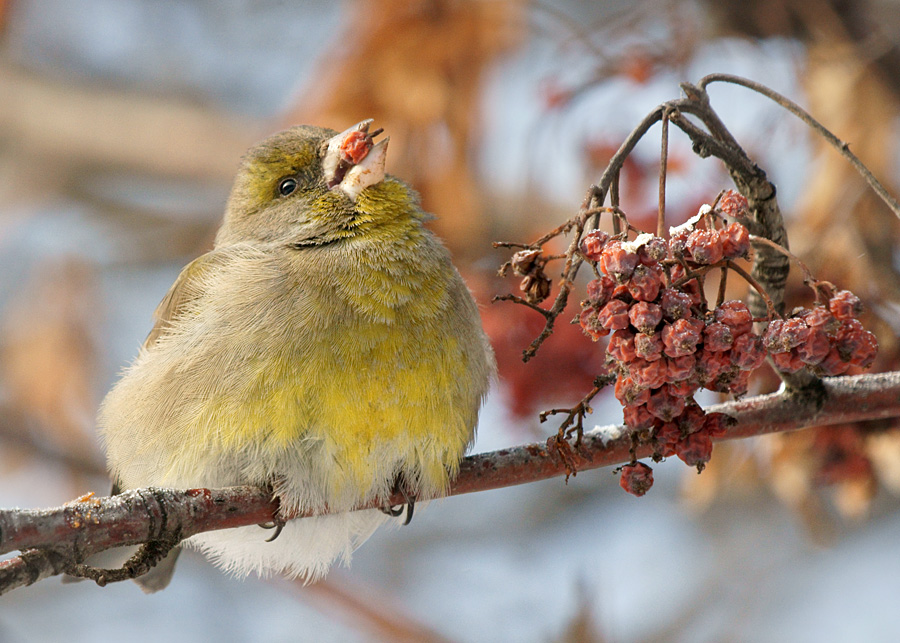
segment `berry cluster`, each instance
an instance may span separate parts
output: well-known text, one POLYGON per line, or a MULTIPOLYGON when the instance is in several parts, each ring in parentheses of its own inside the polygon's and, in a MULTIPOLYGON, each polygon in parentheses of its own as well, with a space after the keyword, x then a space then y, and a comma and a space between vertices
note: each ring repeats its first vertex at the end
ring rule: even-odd
POLYGON ((852 366, 864 368, 870 366, 876 356, 878 345, 874 334, 864 329, 857 318, 862 308, 860 300, 852 292, 844 290, 838 292, 829 298, 826 304, 819 304, 810 309, 797 309, 787 320, 775 320, 770 323, 763 338, 767 350, 772 356, 773 362, 778 369, 787 373, 794 373, 808 366, 815 374, 822 376, 833 376, 845 374, 852 366))
MULTIPOLYGON (((654 444, 656 460, 674 455, 701 471, 711 455, 712 439, 723 434, 730 419, 722 414, 707 414, 692 398, 700 388, 740 396, 746 393, 751 372, 760 367, 769 353, 780 370, 792 372, 808 366, 821 375, 843 374, 851 365, 869 366, 878 347, 873 334, 864 330, 858 320, 859 300, 846 290, 835 294, 826 305, 798 311, 787 320, 773 320, 763 337, 754 332, 752 315, 743 301, 724 301, 709 311, 697 275, 747 254, 750 240, 746 227, 736 221, 716 228, 716 219, 707 205, 705 210, 682 226, 672 229, 669 241, 646 233, 629 242, 596 229, 583 237, 580 250, 585 258, 596 265, 598 277, 589 283, 578 322, 593 340, 608 335, 607 356, 611 371, 616 374, 615 395, 624 408, 624 422, 640 441, 654 444)), ((648 465, 633 463, 621 469, 620 485, 631 493, 642 496, 653 483, 648 465)), ((727 206, 737 213, 742 207, 741 199, 732 197, 727 206)))

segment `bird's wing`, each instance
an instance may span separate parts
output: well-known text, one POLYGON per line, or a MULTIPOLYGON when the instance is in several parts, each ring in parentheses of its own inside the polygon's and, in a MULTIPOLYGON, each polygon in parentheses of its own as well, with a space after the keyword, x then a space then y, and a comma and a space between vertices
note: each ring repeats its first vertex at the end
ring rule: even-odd
POLYGON ((225 253, 218 251, 212 251, 199 257, 187 265, 182 271, 170 289, 157 307, 153 316, 154 324, 143 345, 145 349, 153 345, 166 331, 179 316, 183 315, 188 305, 204 293, 206 281, 204 277, 209 271, 222 264, 226 259, 225 253))

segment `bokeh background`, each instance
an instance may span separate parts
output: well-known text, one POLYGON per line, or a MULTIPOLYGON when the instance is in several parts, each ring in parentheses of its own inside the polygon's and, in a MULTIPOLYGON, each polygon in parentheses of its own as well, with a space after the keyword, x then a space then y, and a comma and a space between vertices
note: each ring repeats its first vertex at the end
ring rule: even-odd
MULTIPOLYGON (((491 240, 531 241, 576 213, 586 189, 630 130, 659 102, 679 96, 678 84, 715 72, 737 73, 765 83, 801 103, 841 137, 889 186, 897 184, 900 4, 892 0, 700 1, 363 0, 291 2, 272 0, 0 0, 0 506, 53 507, 90 490, 106 494, 108 484, 94 430, 95 407, 149 330, 151 313, 184 264, 209 249, 240 154, 270 132, 304 121, 340 129, 370 116, 392 136, 388 170, 414 183, 478 298, 501 365, 501 378, 482 415, 476 452, 546 438, 557 426, 536 421, 539 410, 578 402, 602 362, 602 348, 565 323, 529 365, 518 357, 543 324, 533 311, 489 299, 517 287, 495 275, 505 256, 491 240)), ((229 579, 193 552, 183 556, 171 587, 148 597, 131 583, 102 588, 50 579, 0 598, 0 641, 84 641, 118 637, 133 641, 890 641, 900 635, 900 504, 900 440, 895 426, 838 426, 717 447, 710 468, 700 476, 675 461, 657 466, 654 490, 639 500, 622 492, 610 470, 432 503, 408 528, 383 530, 324 581, 307 587, 281 579, 229 579)), ((792 247, 818 273, 863 296, 883 348, 876 369, 897 368, 898 223, 842 161, 788 114, 743 89, 716 85, 710 91, 714 106, 743 146, 776 183, 782 208, 790 218, 792 247)), ((675 225, 731 184, 719 163, 694 157, 687 141, 672 131, 667 215, 675 225)), ((630 159, 623 176, 623 208, 637 225, 653 226, 660 142, 655 128, 630 159)), ((590 424, 620 422, 621 410, 601 397, 590 424)), ((763 375, 753 390, 772 390, 774 379, 763 375)), ((806 297, 797 283, 788 298, 806 297)))

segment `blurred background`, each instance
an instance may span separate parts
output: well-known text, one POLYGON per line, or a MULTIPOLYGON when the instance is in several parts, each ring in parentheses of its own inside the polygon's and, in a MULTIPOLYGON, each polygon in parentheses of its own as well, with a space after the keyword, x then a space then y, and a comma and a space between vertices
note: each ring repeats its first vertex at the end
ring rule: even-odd
MULTIPOLYGON (((414 183, 479 301, 501 365, 501 379, 483 411, 476 452, 545 438, 558 427, 536 421, 539 410, 577 403, 602 364, 602 348, 565 323, 527 366, 518 357, 544 323, 532 310, 489 300, 518 286, 495 275, 506 254, 491 247, 492 240, 530 242, 576 213, 585 192, 630 130, 658 103, 679 96, 678 84, 715 72, 736 73, 760 81, 800 102, 833 131, 890 187, 898 184, 898 100, 900 93, 900 5, 894 0, 658 1, 380 0, 287 2, 275 0, 0 0, 0 506, 53 507, 89 491, 109 491, 93 424, 97 404, 147 335, 153 310, 185 263, 210 248, 241 153, 267 134, 303 121, 341 130, 369 116, 392 137, 388 170, 414 183)), ((0 641, 88 641, 117 636, 134 641, 755 641, 894 640, 899 631, 900 433, 890 422, 812 430, 717 447, 710 467, 700 476, 677 461, 656 467, 656 487, 640 500, 622 492, 611 470, 435 502, 406 528, 380 531, 343 567, 316 585, 226 577, 193 552, 183 556, 171 587, 149 597, 129 582, 105 588, 50 579, 0 598, 0 641)), ((793 118, 747 90, 717 84, 710 89, 713 105, 749 154, 769 173, 790 223, 792 247, 819 275, 852 289, 866 301, 882 350, 874 370, 897 369, 898 295, 898 222, 842 160, 793 118)), ((699 159, 672 129, 667 214, 675 225, 731 185, 719 162, 699 159)), ((633 153, 623 174, 622 205, 632 222, 651 230, 656 210, 659 127, 633 153)), ((621 422, 621 411, 611 397, 597 399, 591 425, 621 422)), ((800 282, 789 285, 788 306, 809 302, 800 282)), ((762 374, 752 391, 773 390, 774 376, 762 374)))

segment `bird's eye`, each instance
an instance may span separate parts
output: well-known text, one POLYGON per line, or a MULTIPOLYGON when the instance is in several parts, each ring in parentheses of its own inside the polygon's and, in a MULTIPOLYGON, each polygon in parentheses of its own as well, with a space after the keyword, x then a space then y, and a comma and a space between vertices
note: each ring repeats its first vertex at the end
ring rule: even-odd
POLYGON ((298 184, 296 179, 292 177, 288 177, 281 180, 278 185, 278 191, 281 196, 287 196, 294 192, 297 188, 298 184))

